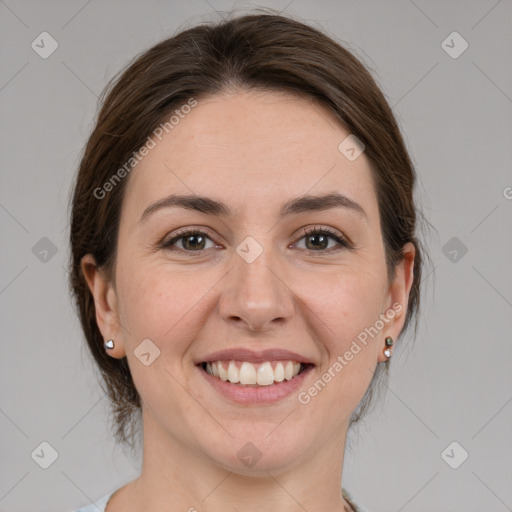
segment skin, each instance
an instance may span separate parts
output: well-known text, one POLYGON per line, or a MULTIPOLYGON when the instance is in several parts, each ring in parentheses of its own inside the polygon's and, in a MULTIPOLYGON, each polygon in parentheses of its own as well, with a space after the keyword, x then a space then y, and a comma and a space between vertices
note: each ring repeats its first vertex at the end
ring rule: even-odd
POLYGON ((383 354, 385 336, 397 338, 404 324, 407 301, 413 279, 414 245, 407 244, 393 283, 388 283, 378 207, 369 162, 365 154, 350 162, 337 148, 349 133, 322 105, 281 92, 229 91, 201 101, 131 172, 122 208, 114 280, 109 282, 90 254, 83 258, 82 268, 95 299, 98 325, 105 339, 115 339, 111 357, 126 357, 143 404, 144 448, 141 475, 115 493, 106 511, 176 510, 243 511, 351 510, 340 493, 344 451, 350 415, 363 397, 377 364, 387 359, 383 354), (296 393, 274 404, 240 406, 214 391, 194 365, 196 359, 221 349, 239 347, 258 351, 270 348, 290 349, 309 358, 316 364, 299 391, 307 390, 350 346, 357 337, 397 303, 403 307, 306 406, 298 402, 296 393), (305 194, 318 195, 336 190, 362 205, 366 218, 346 208, 296 214, 278 222, 277 213, 283 201, 305 194), (228 219, 179 208, 161 209, 140 222, 141 213, 152 203, 172 193, 203 195, 224 201, 235 213, 228 219), (354 249, 341 248, 331 237, 319 250, 311 246, 301 230, 308 227, 331 227, 353 243, 354 249), (207 244, 197 249, 184 238, 174 244, 176 251, 159 247, 160 241, 187 226, 206 228, 207 244), (149 366, 142 365, 133 352, 147 337, 160 349, 160 356, 149 366), (250 265, 236 253, 236 247, 248 236, 252 236, 264 250, 250 265), (252 442, 263 456, 252 468, 245 467, 236 454, 247 442, 252 442), (197 252, 188 257, 184 248, 197 252))

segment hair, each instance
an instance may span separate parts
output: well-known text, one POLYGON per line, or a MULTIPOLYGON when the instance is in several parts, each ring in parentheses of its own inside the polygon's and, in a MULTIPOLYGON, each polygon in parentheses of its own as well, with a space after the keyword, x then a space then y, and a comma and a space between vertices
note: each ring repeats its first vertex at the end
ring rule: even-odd
MULTIPOLYGON (((415 245, 414 275, 401 337, 414 319, 414 333, 416 337, 420 299, 420 285, 425 250, 416 235, 418 210, 413 197, 416 174, 391 108, 370 73, 352 53, 320 30, 288 17, 272 13, 246 15, 194 26, 160 42, 138 56, 109 82, 102 95, 95 125, 83 151, 71 198, 70 261, 70 287, 89 349, 100 371, 114 416, 116 441, 134 446, 134 423, 141 410, 140 397, 133 382, 126 357, 118 359, 109 356, 103 348, 103 338, 96 321, 94 299, 82 274, 81 261, 84 255, 91 254, 108 279, 113 280, 122 201, 129 176, 120 172, 135 154, 145 143, 149 135, 176 109, 190 101, 236 90, 255 90, 284 92, 314 99, 335 115, 343 125, 365 145, 364 153, 369 160, 378 201, 388 278, 394 278, 396 265, 403 260, 403 245, 410 241, 415 245), (117 168, 120 179, 110 187, 104 185, 112 180, 117 168), (99 186, 103 191, 98 199, 99 186)), ((372 400, 376 383, 383 371, 388 372, 387 364, 378 364, 368 390, 350 418, 350 426, 361 418, 372 400)))

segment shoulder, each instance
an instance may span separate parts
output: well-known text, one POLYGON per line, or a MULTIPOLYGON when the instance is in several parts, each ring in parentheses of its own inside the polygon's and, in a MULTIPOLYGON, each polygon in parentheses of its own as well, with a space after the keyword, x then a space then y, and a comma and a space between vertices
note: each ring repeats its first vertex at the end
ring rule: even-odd
POLYGON ((113 493, 113 492, 105 496, 95 502, 81 508, 75 510, 72 512, 104 512, 108 501, 113 493))
MULTIPOLYGON (((113 493, 113 492, 106 495, 95 502, 88 505, 79 509, 76 509, 72 512, 105 512, 105 509, 108 502, 113 493)), ((366 508, 352 496, 350 492, 343 488, 342 491, 343 495, 349 502, 353 507, 356 512, 368 512, 366 508)))
POLYGON ((369 512, 358 500, 354 498, 354 497, 350 492, 343 488, 342 489, 342 493, 344 497, 354 509, 355 511, 356 512, 369 512))

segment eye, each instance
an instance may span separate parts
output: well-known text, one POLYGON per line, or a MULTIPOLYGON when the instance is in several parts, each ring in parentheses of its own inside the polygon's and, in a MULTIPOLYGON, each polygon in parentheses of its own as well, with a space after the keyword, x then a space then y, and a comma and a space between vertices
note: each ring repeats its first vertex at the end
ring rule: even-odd
POLYGON ((188 252, 202 252, 202 250, 210 248, 205 246, 207 239, 215 246, 211 238, 204 232, 197 229, 186 229, 179 232, 172 238, 162 243, 162 248, 175 251, 180 250, 188 252), (176 242, 181 242, 181 247, 175 247, 176 242))
POLYGON ((341 249, 350 249, 351 245, 345 240, 335 231, 330 228, 324 227, 321 228, 317 227, 309 228, 304 231, 300 240, 305 239, 306 248, 314 252, 332 252, 327 250, 329 243, 329 239, 334 240, 341 249))
MULTIPOLYGON (((190 253, 199 253, 216 246, 211 237, 204 231, 194 228, 186 228, 177 232, 172 238, 165 240, 161 244, 161 248, 172 251, 190 253), (208 240, 213 244, 209 247, 206 247, 208 240)), ((304 230, 299 241, 305 239, 305 249, 314 252, 331 252, 332 247, 329 248, 329 239, 334 240, 339 248, 333 252, 344 249, 352 249, 351 244, 335 231, 327 227, 314 227, 304 230)))

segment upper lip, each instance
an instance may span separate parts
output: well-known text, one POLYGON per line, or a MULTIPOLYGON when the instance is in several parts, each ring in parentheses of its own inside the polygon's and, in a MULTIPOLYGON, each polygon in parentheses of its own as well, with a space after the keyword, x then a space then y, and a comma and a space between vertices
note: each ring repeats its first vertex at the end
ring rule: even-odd
POLYGON ((202 359, 196 361, 196 364, 218 361, 233 360, 244 361, 252 363, 261 363, 269 361, 284 360, 288 361, 289 360, 307 364, 315 364, 310 359, 300 354, 288 350, 280 349, 269 349, 257 352, 249 349, 237 348, 227 349, 214 352, 202 359))

